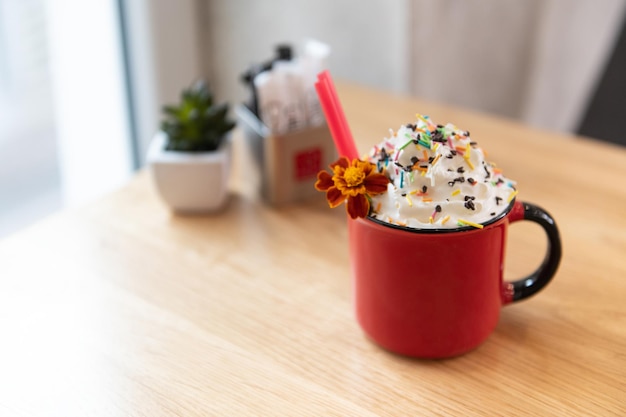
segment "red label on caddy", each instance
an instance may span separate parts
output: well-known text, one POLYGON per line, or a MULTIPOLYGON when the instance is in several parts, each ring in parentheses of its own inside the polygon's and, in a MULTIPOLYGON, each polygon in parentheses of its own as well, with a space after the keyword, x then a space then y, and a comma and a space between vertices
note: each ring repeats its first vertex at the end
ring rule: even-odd
POLYGON ((299 152, 295 154, 295 176, 296 180, 302 180, 315 177, 322 168, 322 148, 312 148, 299 152))

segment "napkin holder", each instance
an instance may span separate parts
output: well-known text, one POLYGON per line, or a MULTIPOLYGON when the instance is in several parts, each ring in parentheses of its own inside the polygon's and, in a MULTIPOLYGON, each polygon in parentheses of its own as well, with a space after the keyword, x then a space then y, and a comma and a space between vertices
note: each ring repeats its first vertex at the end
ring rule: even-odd
POLYGON ((245 143, 252 155, 253 162, 261 176, 261 195, 265 201, 272 205, 278 205, 305 200, 320 194, 314 187, 319 170, 327 169, 332 162, 337 160, 337 153, 329 130, 326 124, 316 127, 309 127, 304 129, 283 134, 274 134, 246 105, 238 105, 235 109, 239 126, 243 131, 245 143))

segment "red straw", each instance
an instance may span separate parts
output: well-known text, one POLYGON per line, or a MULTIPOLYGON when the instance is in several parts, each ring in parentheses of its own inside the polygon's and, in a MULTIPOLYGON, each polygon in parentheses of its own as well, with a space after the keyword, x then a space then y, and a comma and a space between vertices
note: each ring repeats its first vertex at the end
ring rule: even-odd
POLYGON ((330 73, 326 70, 318 74, 318 80, 315 84, 316 90, 337 150, 340 156, 344 156, 351 160, 359 157, 356 146, 332 80, 330 73))

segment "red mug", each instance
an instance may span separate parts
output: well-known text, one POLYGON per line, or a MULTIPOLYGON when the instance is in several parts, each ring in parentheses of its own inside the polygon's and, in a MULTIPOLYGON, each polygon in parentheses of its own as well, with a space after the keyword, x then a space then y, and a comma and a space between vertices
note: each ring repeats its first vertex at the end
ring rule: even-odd
POLYGON ((468 227, 453 229, 412 229, 394 225, 370 218, 349 219, 349 242, 357 320, 366 334, 383 348, 402 355, 424 358, 442 358, 456 356, 474 349, 486 339, 496 326, 501 306, 527 298, 540 290, 551 280, 557 269, 561 256, 561 242, 555 221, 547 212, 538 206, 514 200, 505 212, 484 225, 482 229, 468 227), (537 222, 547 234, 549 244, 543 261, 536 271, 525 278, 511 282, 503 280, 505 249, 508 224, 522 220, 537 222))

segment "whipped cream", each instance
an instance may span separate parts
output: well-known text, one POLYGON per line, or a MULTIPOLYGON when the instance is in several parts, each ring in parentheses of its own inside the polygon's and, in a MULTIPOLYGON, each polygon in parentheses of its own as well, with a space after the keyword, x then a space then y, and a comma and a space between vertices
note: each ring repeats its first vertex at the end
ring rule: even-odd
POLYGON ((390 128, 390 136, 371 149, 367 159, 390 179, 387 192, 372 196, 370 216, 385 222, 416 229, 450 229, 469 226, 481 228, 483 224, 497 217, 505 211, 517 193, 514 182, 506 178, 495 164, 485 161, 485 152, 471 139, 468 131, 461 130, 452 124, 440 125, 434 124, 428 116, 417 115, 417 122, 401 126, 395 133, 390 128))

